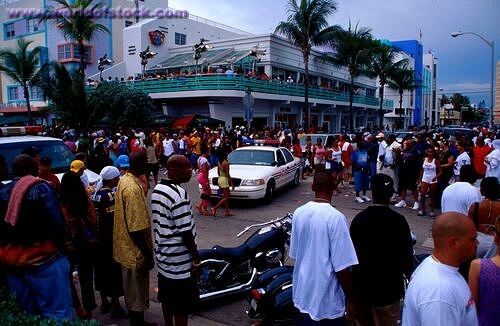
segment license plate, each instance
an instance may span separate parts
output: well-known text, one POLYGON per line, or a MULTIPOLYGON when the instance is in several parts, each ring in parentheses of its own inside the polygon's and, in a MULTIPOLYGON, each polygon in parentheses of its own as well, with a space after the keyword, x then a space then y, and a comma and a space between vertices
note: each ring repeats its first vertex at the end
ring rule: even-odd
POLYGON ((256 311, 257 311, 257 301, 256 299, 252 299, 250 304, 253 310, 256 311))

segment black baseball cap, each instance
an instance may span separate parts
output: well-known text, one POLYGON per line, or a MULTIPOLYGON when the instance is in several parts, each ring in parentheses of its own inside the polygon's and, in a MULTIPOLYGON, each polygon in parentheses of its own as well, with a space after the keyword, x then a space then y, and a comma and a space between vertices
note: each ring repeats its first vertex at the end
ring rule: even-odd
POLYGON ((375 175, 372 181, 372 196, 384 200, 386 200, 392 197, 394 190, 394 184, 393 179, 389 176, 385 174, 380 173, 375 175))

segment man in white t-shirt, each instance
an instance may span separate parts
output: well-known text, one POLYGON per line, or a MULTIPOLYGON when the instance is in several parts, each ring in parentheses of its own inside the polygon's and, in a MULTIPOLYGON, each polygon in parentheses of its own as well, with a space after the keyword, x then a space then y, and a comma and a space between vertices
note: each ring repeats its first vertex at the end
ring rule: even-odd
POLYGON ((454 325, 473 326, 478 325, 475 303, 467 284, 457 269, 461 263, 474 256, 477 248, 476 230, 472 220, 465 215, 454 212, 449 212, 441 215, 435 221, 432 228, 432 234, 434 242, 434 248, 433 255, 425 259, 418 267, 413 274, 405 296, 402 324, 406 326, 428 326, 454 325))
POLYGON ((338 322, 344 322, 345 317, 349 320, 354 318, 354 308, 349 267, 358 264, 356 253, 350 236, 349 230, 345 216, 330 204, 333 192, 334 183, 331 174, 326 172, 317 172, 314 177, 312 188, 316 195, 315 199, 296 209, 294 213, 290 249, 290 257, 295 258, 295 265, 293 277, 293 303, 302 314, 303 322, 309 324, 313 321, 327 320, 338 322), (347 299, 347 309, 345 304, 347 299), (348 315, 344 317, 346 311, 348 315))
POLYGON ((455 180, 458 181, 459 179, 460 171, 461 167, 467 164, 471 164, 471 162, 470 158, 468 154, 465 150, 465 145, 463 142, 459 142, 457 146, 457 151, 458 149, 459 154, 455 161, 454 166, 454 170, 455 180))
POLYGON ((477 179, 473 167, 470 165, 462 165, 460 172, 460 181, 454 183, 444 189, 441 200, 441 208, 442 212, 458 212, 467 215, 470 207, 473 203, 482 201, 482 197, 479 189, 473 185, 477 179))

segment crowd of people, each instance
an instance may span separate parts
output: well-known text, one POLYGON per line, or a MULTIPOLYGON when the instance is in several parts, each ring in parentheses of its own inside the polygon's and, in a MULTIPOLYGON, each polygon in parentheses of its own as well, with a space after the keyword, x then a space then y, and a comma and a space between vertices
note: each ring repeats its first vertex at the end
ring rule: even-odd
POLYGON ((100 313, 111 313, 112 318, 129 318, 131 325, 145 325, 144 312, 149 308, 149 272, 157 263, 159 296, 166 325, 185 325, 198 295, 195 282, 201 264, 196 244, 197 233, 189 196, 183 185, 195 175, 201 187, 199 202, 194 206, 199 214, 216 216, 218 209, 224 206, 224 216, 230 216, 229 197, 233 185, 228 155, 235 149, 255 139, 272 139, 289 150, 304 163, 303 179, 313 175, 312 189, 317 197, 295 211, 289 255, 295 259, 294 282, 294 302, 308 325, 324 319, 342 321, 356 318, 361 325, 396 325, 399 317, 399 301, 404 295, 403 275, 409 280, 413 270, 412 239, 405 217, 388 206, 407 207, 406 192, 413 192, 413 208, 420 215, 427 214, 426 198, 429 197, 429 216, 435 217, 437 207, 444 213, 433 224, 434 253, 413 273, 405 300, 403 325, 445 325, 449 319, 465 325, 477 325, 476 306, 481 325, 494 325, 498 320, 498 288, 486 290, 489 278, 498 278, 499 215, 500 141, 493 132, 480 133, 473 139, 421 132, 398 143, 394 134, 362 132, 353 138, 342 134, 330 144, 314 139, 303 130, 277 129, 250 130, 237 126, 232 129, 220 128, 191 128, 187 130, 99 130, 86 134, 68 130, 62 136, 66 144, 75 154, 75 159, 60 181, 50 170, 51 162, 34 147, 26 148, 13 161, 14 180, 0 188, 0 264, 5 268, 7 283, 21 307, 29 313, 57 319, 90 318, 96 307, 95 290, 100 294, 100 313), (332 196, 353 191, 356 203, 375 202, 355 217, 350 226, 344 215, 331 205, 332 196), (208 169, 217 166, 222 199, 210 209, 208 169), (100 175, 97 182, 89 180, 88 169, 100 175), (477 178, 482 178, 480 189, 473 186, 477 178), (465 270, 464 277, 459 275, 458 266, 465 270), (123 295, 126 309, 118 301, 123 295), (299 144, 305 136, 305 148, 299 144), (434 293, 429 288, 444 289, 434 293), (472 255, 480 259, 471 262, 472 255), (75 279, 81 288, 77 292, 75 279))

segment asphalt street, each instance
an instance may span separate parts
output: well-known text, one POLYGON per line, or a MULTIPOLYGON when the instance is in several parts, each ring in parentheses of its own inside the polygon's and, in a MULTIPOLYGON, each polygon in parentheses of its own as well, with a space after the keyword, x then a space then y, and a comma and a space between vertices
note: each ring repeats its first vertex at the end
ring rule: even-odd
MULTIPOLYGON (((314 198, 314 194, 311 189, 312 177, 302 181, 297 188, 287 188, 277 192, 273 203, 269 205, 256 201, 231 201, 231 212, 235 216, 223 217, 223 209, 219 210, 217 217, 202 216, 194 212, 198 236, 197 240, 199 249, 210 248, 217 244, 227 247, 240 245, 253 232, 248 232, 240 238, 235 237, 238 233, 250 224, 258 223, 282 216, 288 212, 293 212, 297 207, 314 198)), ((245 295, 238 295, 224 298, 212 303, 203 305, 203 309, 190 316, 190 325, 210 326, 215 325, 232 325, 237 326, 250 325, 251 321, 244 312, 249 308, 245 295)), ((417 253, 428 253, 432 248, 432 240, 430 236, 431 225, 433 220, 429 217, 423 217, 417 216, 417 212, 409 208, 393 208, 398 212, 405 215, 412 231, 416 234, 417 238, 415 249, 417 253)), ((357 213, 367 207, 370 203, 358 203, 354 202, 353 188, 345 188, 341 193, 333 197, 332 203, 339 210, 351 221, 357 213)), ((155 268, 150 274, 150 309, 145 313, 146 321, 157 322, 159 326, 164 324, 160 305, 156 299, 157 283, 157 273, 155 268)), ((199 192, 196 180, 194 176, 185 186, 189 193, 193 208, 199 200, 199 192)), ((128 325, 128 320, 113 320, 107 315, 103 315, 96 309, 93 317, 100 320, 106 325, 128 325)))

